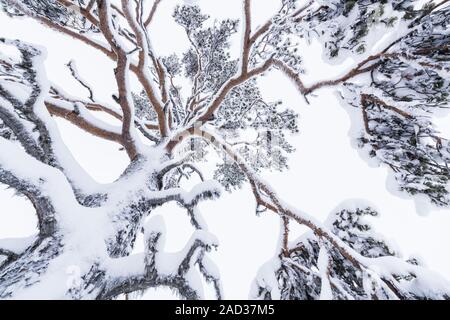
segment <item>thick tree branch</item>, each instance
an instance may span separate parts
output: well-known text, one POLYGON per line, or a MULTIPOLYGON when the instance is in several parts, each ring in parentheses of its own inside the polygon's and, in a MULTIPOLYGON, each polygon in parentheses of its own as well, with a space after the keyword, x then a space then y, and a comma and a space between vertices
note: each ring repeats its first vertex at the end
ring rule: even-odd
MULTIPOLYGON (((54 93, 56 98, 62 100, 61 103, 70 102, 68 103, 74 104, 78 103, 83 105, 88 110, 96 112, 103 112, 122 122, 123 118, 122 113, 111 106, 107 106, 106 104, 100 103, 96 101, 92 102, 72 97, 62 91, 63 90, 54 86, 52 88, 52 93, 54 93)), ((147 133, 141 131, 148 130, 159 130, 159 125, 155 124, 135 118, 135 124, 138 129, 152 141, 154 141, 154 137, 149 138, 147 133)), ((73 108, 68 108, 71 110, 73 108)))
POLYGON ((317 221, 305 213, 299 214, 283 204, 271 187, 256 176, 235 151, 223 140, 211 133, 200 129, 198 129, 190 133, 203 138, 206 141, 215 146, 219 151, 227 154, 231 160, 237 163, 246 176, 250 183, 256 199, 259 204, 278 214, 282 217, 286 217, 295 221, 301 225, 309 227, 317 236, 325 239, 331 243, 345 257, 358 268, 361 268, 361 263, 358 259, 359 255, 350 248, 337 237, 324 227, 317 221), (265 193, 263 196, 261 192, 265 193))
MULTIPOLYGON (((353 265, 358 270, 371 270, 372 265, 377 265, 377 267, 382 269, 385 267, 383 259, 397 259, 393 257, 367 258, 361 255, 344 242, 318 221, 306 213, 291 208, 283 202, 269 184, 259 178, 253 172, 233 149, 227 143, 216 136, 206 131, 197 130, 196 133, 217 147, 220 152, 225 152, 231 159, 237 163, 246 176, 249 181, 255 196, 257 203, 280 215, 282 217, 288 218, 295 221, 301 225, 307 226, 318 238, 326 241, 353 265)), ((380 279, 392 294, 400 299, 405 299, 405 295, 399 287, 395 283, 396 280, 391 276, 387 275, 380 275, 380 279)), ((414 274, 416 268, 420 268, 403 261, 395 261, 407 270, 411 270, 411 274, 414 274)))
MULTIPOLYGON (((84 35, 70 29, 62 26, 55 22, 54 22, 47 18, 38 15, 32 12, 26 8, 23 4, 18 1, 14 1, 13 5, 17 7, 17 9, 25 13, 29 17, 33 19, 54 30, 69 36, 78 40, 86 44, 91 47, 96 49, 102 52, 107 56, 114 59, 114 53, 108 48, 84 35)), ((68 2, 67 0, 63 2, 68 2)))
MULTIPOLYGON (((160 129, 160 133, 165 138, 168 134, 167 121, 165 116, 163 103, 156 95, 156 91, 153 87, 152 81, 148 76, 150 64, 149 60, 150 56, 154 57, 154 55, 151 51, 150 44, 150 40, 147 32, 144 26, 139 24, 131 8, 131 3, 125 0, 122 0, 122 9, 127 20, 136 36, 137 43, 140 48, 139 55, 139 63, 135 72, 158 116, 158 122, 160 129)), ((165 90, 165 83, 160 83, 162 91, 165 90)), ((154 66, 158 71, 158 63, 154 66)), ((160 75, 160 81, 161 82, 164 77, 160 75)))
POLYGON ((89 98, 93 103, 94 101, 94 94, 92 88, 82 79, 81 78, 75 65, 75 64, 74 60, 71 60, 67 65, 67 66, 71 72, 72 75, 75 80, 82 86, 88 90, 89 94, 89 98))
POLYGON ((51 114, 65 119, 78 127, 91 134, 98 137, 124 145, 124 141, 120 132, 116 132, 105 129, 98 126, 98 122, 92 122, 89 118, 83 117, 83 114, 79 111, 80 105, 78 105, 78 110, 75 109, 71 110, 58 105, 58 102, 54 100, 50 101, 46 101, 46 106, 50 113, 51 114))
MULTIPOLYGON (((218 245, 210 239, 210 235, 204 231, 198 230, 193 234, 183 250, 176 254, 179 257, 169 266, 166 265, 165 269, 173 271, 162 273, 158 268, 160 261, 166 261, 165 257, 166 253, 161 251, 161 244, 163 236, 163 230, 149 230, 145 229, 145 254, 136 255, 128 257, 122 258, 116 262, 119 268, 123 268, 128 263, 136 264, 138 262, 141 266, 141 272, 137 274, 123 276, 115 274, 109 282, 113 284, 105 289, 101 296, 104 298, 113 297, 121 294, 142 291, 155 286, 167 286, 173 288, 183 297, 187 299, 197 299, 201 298, 198 292, 186 279, 186 273, 192 269, 195 265, 199 265, 201 272, 205 274, 207 281, 212 281, 217 289, 218 298, 220 299, 222 295, 219 284, 215 282, 219 280, 214 278, 204 266, 205 253, 218 245)), ((150 228, 158 228, 159 226, 151 225, 150 228)))
POLYGON ((98 299, 106 299, 104 300, 112 299, 122 294, 128 294, 136 292, 141 292, 151 288, 166 287, 173 289, 182 297, 188 300, 199 300, 199 294, 189 286, 184 278, 180 277, 158 277, 154 275, 141 274, 143 275, 135 275, 111 279, 102 293, 99 295, 98 299))
POLYGON ((116 37, 114 27, 111 20, 111 9, 109 0, 98 0, 97 5, 99 9, 100 27, 103 33, 113 49, 117 57, 117 66, 115 70, 115 76, 119 94, 119 103, 121 107, 123 116, 122 125, 122 140, 129 155, 132 159, 136 157, 138 153, 134 137, 132 132, 134 128, 134 108, 131 96, 131 90, 129 82, 129 77, 130 63, 128 54, 118 38, 116 37))
POLYGON ((88 12, 90 12, 93 8, 96 2, 96 0, 90 0, 88 4, 85 9, 88 12))
POLYGON ((231 79, 224 84, 212 101, 201 116, 196 119, 200 122, 208 122, 220 106, 230 91, 234 88, 252 78, 265 72, 271 67, 273 63, 273 59, 269 59, 262 64, 258 67, 256 67, 248 72, 239 75, 231 79))
POLYGON ((18 258, 18 255, 15 253, 11 251, 6 249, 0 248, 0 256, 6 256, 7 260, 7 263, 10 260, 14 260, 18 258))
POLYGON ((411 114, 396 107, 388 104, 379 98, 373 95, 367 94, 362 94, 361 97, 361 102, 363 107, 368 107, 370 102, 371 103, 381 106, 386 109, 390 110, 398 114, 407 119, 412 119, 414 118, 411 114))
POLYGON ((95 0, 91 0, 85 8, 81 5, 79 3, 75 3, 69 0, 57 0, 57 2, 58 2, 65 7, 70 10, 73 10, 73 8, 77 8, 75 9, 94 26, 98 26, 98 20, 94 17, 96 16, 92 15, 91 11, 96 1, 95 0))
MULTIPOLYGON (((306 213, 295 210, 286 205, 269 185, 256 176, 240 157, 227 143, 215 135, 203 130, 196 130, 194 133, 213 145, 217 148, 219 152, 223 152, 229 156, 231 160, 237 163, 246 176, 251 186, 258 204, 267 208, 271 211, 279 215, 283 218, 287 218, 295 221, 301 225, 307 226, 318 238, 326 241, 353 265, 358 270, 370 270, 372 265, 376 265, 381 268, 384 268, 383 259, 392 257, 370 258, 364 257, 354 250, 319 222, 314 219, 306 213), (381 264, 377 264, 379 260, 381 264)), ((395 280, 392 276, 380 275, 380 279, 389 291, 395 296, 400 299, 405 299, 405 296, 400 288, 395 284, 395 280)), ((397 261, 406 270, 410 269, 414 270, 416 267, 405 262, 401 261, 397 261)), ((415 272, 411 271, 412 275, 415 272)))
POLYGON ((147 18, 144 23, 144 26, 147 27, 148 27, 153 20, 154 17, 159 5, 162 1, 163 0, 155 0, 153 4, 150 12, 147 18))
POLYGON ((347 81, 357 76, 368 72, 373 70, 381 64, 380 60, 366 67, 365 66, 369 63, 379 59, 384 55, 382 53, 375 55, 373 55, 365 59, 352 69, 342 76, 335 79, 329 80, 320 81, 310 86, 305 86, 305 85, 298 74, 284 62, 276 59, 273 60, 273 64, 281 70, 287 77, 293 81, 296 86, 298 91, 303 95, 307 95, 317 90, 322 88, 327 87, 338 85, 347 81))
MULTIPOLYGON (((250 47, 257 42, 258 39, 268 31, 269 31, 271 27, 273 24, 273 17, 267 21, 252 34, 248 42, 250 47)), ((314 0, 309 0, 308 3, 294 11, 294 12, 290 14, 289 18, 293 18, 296 17, 312 6, 312 4, 316 1, 314 0)), ((283 6, 280 11, 285 7, 283 6)))
POLYGON ((118 85, 119 93, 119 103, 121 106, 123 115, 122 126, 122 137, 129 153, 131 158, 133 158, 137 155, 137 151, 132 132, 132 130, 134 127, 134 107, 132 106, 131 95, 131 89, 129 86, 128 74, 129 66, 129 59, 125 52, 119 54, 118 62, 116 72, 116 80, 118 85))

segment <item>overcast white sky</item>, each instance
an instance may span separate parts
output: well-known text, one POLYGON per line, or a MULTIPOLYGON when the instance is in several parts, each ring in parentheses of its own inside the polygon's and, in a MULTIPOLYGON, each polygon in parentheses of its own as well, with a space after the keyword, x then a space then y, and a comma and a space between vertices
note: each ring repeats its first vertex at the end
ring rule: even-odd
MULTIPOLYGON (((381 218, 372 220, 376 230, 397 243, 406 256, 413 254, 423 257, 429 267, 443 274, 450 280, 450 253, 447 248, 450 241, 450 210, 432 210, 428 216, 417 215, 413 199, 392 195, 386 188, 387 168, 371 168, 352 147, 349 135, 351 124, 348 113, 338 100, 333 89, 323 89, 307 106, 289 81, 280 74, 273 72, 260 80, 266 98, 276 100, 282 99, 286 105, 298 111, 300 115, 300 133, 290 138, 297 150, 290 160, 290 170, 282 173, 269 173, 264 175, 287 202, 324 220, 330 211, 342 201, 351 198, 363 198, 375 203, 380 210, 381 218)), ((255 206, 249 187, 245 186, 242 190, 224 196, 217 201, 202 204, 201 208, 212 232, 218 236, 221 245, 213 257, 221 270, 226 298, 247 298, 251 283, 259 267, 274 255, 278 237, 279 223, 275 215, 268 213, 256 218, 254 212, 255 206)), ((111 62, 88 47, 46 29, 34 22, 27 19, 12 20, 1 13, 0 18, 0 36, 20 39, 47 47, 48 57, 46 62, 48 77, 62 87, 70 88, 75 95, 85 93, 70 77, 65 65, 71 58, 76 60, 80 74, 94 86, 97 96, 102 100, 109 100, 114 83, 111 62)), ((127 164, 127 156, 118 150, 117 145, 94 138, 63 121, 58 120, 64 140, 83 167, 98 181, 104 183, 113 181, 127 164)), ((11 191, 0 189, 0 238, 25 236, 35 232, 35 220, 31 206, 24 199, 14 198, 11 191)), ((152 28, 151 34, 156 51, 164 55, 183 50, 188 45, 180 28, 171 21, 172 8, 181 0, 165 0, 162 4, 152 28)), ((192 232, 184 213, 173 204, 157 210, 168 218, 167 250, 176 250, 182 247, 192 232)), ((305 59, 306 81, 329 78, 351 65, 351 60, 340 66, 329 66, 321 60, 320 47, 314 43, 309 47, 301 47, 305 59)), ((215 18, 241 18, 241 0, 203 0, 198 2, 205 11, 215 18)), ((280 6, 278 0, 254 1, 254 26, 261 23, 280 6)), ((438 125, 450 137, 450 117, 438 119, 438 125)), ((299 235, 302 229, 295 229, 295 236, 299 235)))

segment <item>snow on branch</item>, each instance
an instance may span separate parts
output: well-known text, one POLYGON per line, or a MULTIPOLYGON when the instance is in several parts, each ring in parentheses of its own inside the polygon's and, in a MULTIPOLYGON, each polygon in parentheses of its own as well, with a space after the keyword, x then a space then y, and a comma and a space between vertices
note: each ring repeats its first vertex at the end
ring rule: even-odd
POLYGON ((52 98, 46 100, 46 105, 49 111, 53 115, 58 116, 67 120, 73 124, 96 136, 122 144, 125 144, 121 134, 121 128, 111 125, 100 120, 91 115, 83 103, 68 103, 52 98))
POLYGON ((151 11, 150 11, 148 16, 144 23, 144 26, 147 27, 149 26, 152 21, 154 17, 158 7, 162 1, 163 0, 155 0, 152 6, 151 11))
POLYGON ((342 206, 332 213, 328 219, 327 224, 332 232, 355 251, 354 255, 361 264, 359 268, 355 269, 353 263, 332 246, 325 250, 322 244, 322 238, 311 233, 305 235, 300 238, 291 246, 289 256, 279 255, 271 264, 267 264, 261 271, 254 285, 252 292, 253 297, 269 298, 296 299, 317 299, 322 298, 333 299, 449 299, 450 289, 450 283, 439 276, 419 265, 416 259, 402 260, 400 254, 395 250, 380 236, 374 233, 364 217, 377 215, 376 211, 368 207, 364 210, 358 207, 364 203, 357 203, 356 207, 349 209, 342 206), (269 287, 267 283, 277 283, 269 287), (271 280, 274 276, 276 282, 271 280))
POLYGON ((17 256, 26 250, 34 241, 36 237, 34 236, 29 236, 31 237, 19 238, 6 238, 0 239, 0 250, 1 254, 9 255, 13 255, 17 256))
POLYGON ((8 238, 0 239, 0 259, 3 257, 3 262, 1 259, 0 261, 0 266, 8 264, 15 260, 19 258, 20 254, 21 254, 28 248, 33 244, 36 239, 35 235, 30 237, 22 238, 8 238))
MULTIPOLYGON (((112 58, 113 54, 110 49, 104 44, 86 35, 81 33, 75 28, 73 29, 66 27, 67 23, 66 21, 60 21, 60 19, 67 17, 67 11, 64 12, 58 11, 62 8, 51 4, 42 3, 38 8, 28 5, 28 1, 24 3, 22 1, 14 0, 3 0, 1 5, 6 6, 7 10, 13 10, 17 14, 24 15, 29 17, 58 32, 62 33, 80 41, 100 51, 106 55, 112 58), (45 7, 49 5, 49 9, 45 7), (50 15, 46 14, 50 12, 50 15)), ((78 19, 74 20, 78 22, 78 19)))
POLYGON ((32 202, 38 215, 40 234, 23 252, 0 246, 0 297, 10 297, 58 282, 57 298, 116 298, 119 294, 143 291, 151 287, 168 286, 187 299, 203 298, 202 277, 214 287, 218 299, 223 297, 219 272, 207 254, 218 242, 209 233, 198 207, 200 201, 220 197, 222 184, 228 192, 248 182, 255 198, 258 213, 271 212, 279 216, 281 223, 280 242, 276 257, 263 266, 253 286, 252 297, 271 299, 449 299, 449 283, 421 266, 417 259, 402 259, 397 250, 370 229, 362 216, 376 216, 376 211, 366 204, 336 209, 325 224, 284 202, 274 188, 258 175, 262 169, 287 169, 287 155, 295 150, 284 135, 298 132, 298 115, 279 101, 265 101, 256 78, 275 68, 284 73, 304 97, 324 87, 336 87, 358 116, 351 118, 361 131, 355 133, 359 146, 372 157, 392 168, 399 187, 413 195, 424 195, 440 206, 449 206, 450 144, 435 128, 429 116, 449 108, 449 42, 450 8, 447 0, 418 7, 413 0, 389 2, 359 1, 282 1, 281 8, 259 28, 252 28, 252 0, 243 0, 241 49, 237 59, 232 53, 234 35, 238 32, 238 20, 226 19, 212 23, 197 5, 176 6, 172 17, 183 29, 190 45, 185 53, 161 57, 153 48, 148 29, 162 1, 157 0, 147 9, 143 1, 0 0, 3 9, 12 17, 26 16, 104 53, 115 65, 116 92, 110 92, 118 106, 112 106, 95 100, 94 90, 77 72, 74 62, 68 63, 72 76, 90 93, 88 98, 72 97, 68 89, 49 84, 43 66, 44 50, 19 41, 0 39, 1 45, 16 47, 19 59, 0 55, 0 182, 13 188, 32 202), (122 144, 130 159, 130 164, 117 180, 107 185, 99 185, 88 176, 66 148, 51 115, 62 117, 93 135, 122 144), (143 224, 154 208, 175 201, 186 210, 196 231, 180 253, 164 252, 165 229, 162 220, 156 217, 143 224), (335 63, 341 58, 354 58, 355 64, 339 76, 307 85, 301 77, 305 69, 299 47, 313 38, 322 45, 326 60, 335 63), (223 158, 214 174, 215 181, 208 181, 196 163, 206 157, 208 145, 213 145, 223 158), (67 286, 56 280, 73 261, 80 270, 75 286, 67 286), (289 242, 289 227, 295 222, 311 229, 294 243, 289 242), (121 122, 120 128, 101 121, 91 112, 107 113, 121 122), (180 187, 181 179, 195 176, 202 180, 188 192, 180 187), (145 253, 131 254, 144 224, 145 253), (129 79, 134 73, 141 86, 135 92, 129 79), (148 138, 152 145, 141 143, 140 138, 148 138), (176 148, 186 141, 185 149, 176 148))
POLYGON ((222 189, 219 183, 215 181, 211 180, 202 182, 194 186, 191 191, 187 192, 181 188, 173 188, 165 190, 157 191, 148 191, 150 196, 148 200, 150 204, 161 204, 166 202, 173 201, 177 202, 184 206, 184 207, 189 208, 196 206, 200 201, 207 199, 214 199, 220 196, 222 189))
POLYGON ((323 244, 320 248, 317 261, 317 266, 319 270, 321 278, 321 287, 319 300, 332 300, 333 296, 329 278, 329 268, 330 262, 327 250, 323 244))
POLYGON ((63 171, 68 177, 76 192, 85 193, 89 192, 96 188, 96 184, 79 165, 74 159, 68 156, 69 152, 63 143, 55 124, 44 104, 51 86, 46 78, 43 62, 45 55, 44 51, 29 44, 16 40, 0 39, 2 43, 17 49, 19 53, 18 57, 6 57, 7 64, 1 64, 0 89, 3 98, 8 104, 0 106, 0 118, 5 126, 11 130, 14 135, 12 139, 17 139, 22 145, 27 153, 43 163, 48 164, 63 171))
MULTIPOLYGON (((269 184, 254 174, 252 170, 232 149, 226 142, 209 132, 203 131, 200 136, 205 137, 221 150, 229 155, 241 168, 245 173, 251 185, 258 203, 277 213, 282 217, 286 217, 292 219, 298 223, 309 227, 312 231, 315 237, 325 242, 348 262, 356 270, 377 270, 382 287, 385 294, 385 298, 393 297, 402 299, 407 298, 412 298, 416 294, 424 293, 424 288, 418 288, 416 293, 407 292, 403 284, 399 279, 407 279, 409 274, 421 279, 416 282, 422 285, 429 283, 431 287, 433 276, 425 269, 403 261, 389 257, 369 258, 364 256, 340 238, 341 234, 337 235, 333 231, 329 229, 329 225, 324 225, 315 219, 310 215, 293 208, 283 202, 269 184)), ((450 287, 445 281, 444 285, 437 287, 434 296, 444 298, 448 297, 450 287)), ((344 292, 342 296, 353 295, 348 292, 344 292)), ((359 208, 356 213, 361 215, 359 208)), ((366 210, 372 212, 370 208, 366 210)), ((406 288, 409 288, 409 282, 406 288)))
MULTIPOLYGON (((17 82, 17 88, 14 88, 14 92, 10 92, 2 86, 1 88, 2 96, 11 104, 12 108, 7 112, 2 106, 2 119, 11 125, 11 129, 15 132, 27 151, 39 160, 49 164, 54 163, 54 151, 52 150, 50 134, 43 120, 39 115, 40 102, 46 94, 46 82, 42 75, 40 61, 42 52, 32 46, 17 40, 13 41, 7 39, 1 38, 0 42, 18 49, 21 56, 19 67, 13 68, 7 68, 6 73, 19 79, 17 82), (33 141, 33 137, 31 137, 31 132, 26 133, 25 127, 32 127, 39 132, 40 138, 38 141, 33 141), (21 88, 29 92, 28 96, 21 101, 16 95, 20 96, 21 88), (23 119, 19 119, 19 117, 26 119, 27 124, 23 119)), ((5 84, 7 80, 1 82, 5 84)), ((8 80, 8 84, 11 85, 8 80)))
POLYGON ((92 88, 87 84, 85 80, 82 79, 79 73, 74 60, 71 60, 67 65, 68 69, 69 68, 74 79, 78 82, 85 88, 88 90, 89 94, 89 98, 93 103, 94 101, 94 94, 92 88))
POLYGON ((144 89, 157 114, 160 132, 162 136, 167 136, 168 132, 166 116, 164 112, 164 104, 167 103, 164 90, 165 90, 165 85, 161 82, 165 81, 165 76, 160 73, 163 72, 162 67, 154 57, 151 46, 149 37, 147 31, 143 25, 138 22, 142 17, 137 17, 132 7, 132 3, 124 0, 121 0, 123 13, 125 17, 132 29, 136 37, 137 44, 139 47, 139 62, 136 70, 136 74, 144 89), (149 79, 148 70, 151 64, 159 71, 160 88, 163 92, 161 98, 157 96, 157 91, 151 79, 149 79))
POLYGON ((196 230, 183 249, 176 253, 167 253, 163 251, 164 245, 165 229, 163 217, 157 216, 150 219, 144 227, 145 237, 145 253, 111 261, 109 273, 112 282, 102 295, 106 298, 120 294, 143 291, 151 287, 166 286, 176 290, 179 295, 187 299, 198 299, 203 297, 203 288, 197 273, 202 274, 207 282, 211 282, 216 290, 217 298, 221 298, 223 294, 221 290, 220 279, 216 268, 213 263, 205 254, 218 245, 217 239, 212 235, 204 231, 196 230), (130 272, 123 274, 123 270, 135 270, 130 272))

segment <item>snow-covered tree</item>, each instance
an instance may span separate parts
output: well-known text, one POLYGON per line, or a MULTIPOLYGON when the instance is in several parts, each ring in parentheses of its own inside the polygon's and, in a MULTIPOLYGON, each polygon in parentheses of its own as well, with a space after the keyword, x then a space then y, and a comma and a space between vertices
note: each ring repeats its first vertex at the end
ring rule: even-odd
POLYGON ((92 48, 92 52, 113 61, 116 87, 111 94, 116 104, 96 100, 95 89, 78 73, 75 59, 67 65, 74 79, 86 89, 86 97, 74 96, 71 89, 48 81, 44 67, 45 51, 21 40, 0 38, 1 47, 10 49, 0 53, 0 182, 32 202, 38 219, 39 235, 12 246, 0 241, 0 298, 26 297, 29 292, 40 292, 42 297, 82 299, 112 299, 124 294, 144 291, 153 287, 170 287, 185 299, 203 298, 201 276, 214 288, 218 299, 223 297, 219 273, 208 255, 209 250, 217 249, 217 241, 204 224, 198 203, 219 197, 223 188, 230 191, 248 183, 253 191, 257 213, 270 212, 280 217, 281 236, 278 254, 262 267, 254 282, 250 297, 269 299, 450 299, 450 283, 423 267, 417 259, 405 259, 364 221, 364 215, 378 215, 370 204, 346 205, 335 210, 325 223, 287 204, 259 174, 266 169, 285 170, 293 149, 286 136, 299 130, 297 111, 279 101, 266 101, 261 93, 257 78, 276 69, 289 78, 307 102, 324 87, 335 87, 353 116, 355 130, 353 138, 367 159, 391 167, 400 191, 425 198, 436 206, 450 206, 450 143, 434 127, 431 116, 449 106, 450 72, 450 2, 402 0, 382 1, 360 0, 347 1, 281 0, 279 10, 266 22, 257 28, 252 21, 252 0, 242 0, 243 20, 212 21, 197 5, 181 4, 174 8, 172 19, 180 25, 191 46, 186 52, 163 57, 156 54, 149 32, 162 0, 0 0, 3 10, 12 17, 27 17, 92 48), (129 166, 115 182, 106 186, 95 183, 70 154, 58 131, 53 117, 61 117, 90 134, 119 144, 129 157, 129 166), (354 57, 355 66, 338 77, 307 85, 301 79, 305 69, 299 44, 313 38, 323 45, 325 58, 337 63, 345 58, 354 57), (165 231, 163 218, 151 215, 154 209, 168 202, 175 202, 185 209, 196 231, 183 250, 176 255, 163 251, 165 231), (201 164, 211 147, 223 158, 210 181, 205 180, 201 164), (295 222, 311 230, 293 243, 289 241, 289 226, 295 222), (93 112, 105 113, 122 122, 118 127, 94 117, 93 112), (144 234, 145 252, 140 254, 132 253, 139 232, 144 234), (179 183, 195 177, 202 181, 188 192, 179 183), (232 44, 237 41, 241 49, 238 58, 231 54, 232 44), (132 85, 131 78, 138 80, 139 86, 132 85))

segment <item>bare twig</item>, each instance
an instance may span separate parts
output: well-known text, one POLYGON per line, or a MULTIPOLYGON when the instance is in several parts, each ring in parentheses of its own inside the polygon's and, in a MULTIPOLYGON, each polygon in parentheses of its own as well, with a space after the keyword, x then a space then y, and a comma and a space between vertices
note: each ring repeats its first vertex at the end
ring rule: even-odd
POLYGON ((89 98, 93 103, 94 101, 94 96, 93 91, 89 85, 84 81, 81 79, 75 66, 75 63, 72 59, 67 65, 70 70, 73 77, 76 81, 80 83, 83 87, 87 89, 89 93, 89 98))

